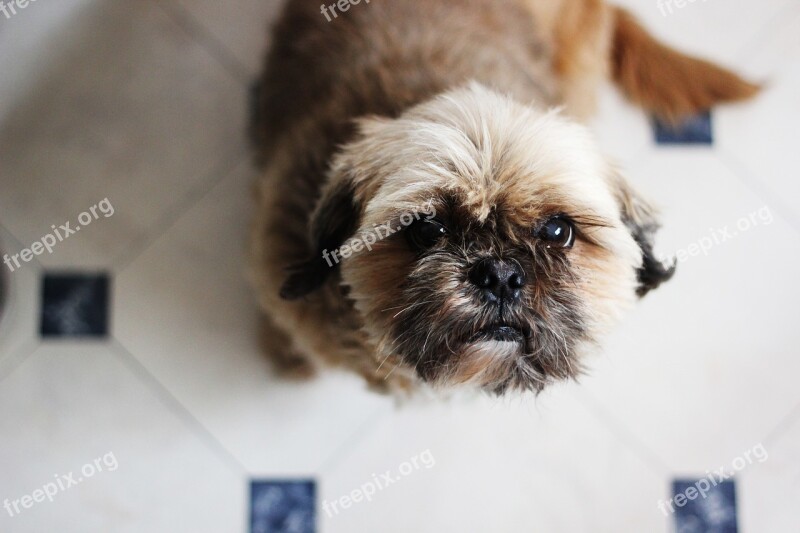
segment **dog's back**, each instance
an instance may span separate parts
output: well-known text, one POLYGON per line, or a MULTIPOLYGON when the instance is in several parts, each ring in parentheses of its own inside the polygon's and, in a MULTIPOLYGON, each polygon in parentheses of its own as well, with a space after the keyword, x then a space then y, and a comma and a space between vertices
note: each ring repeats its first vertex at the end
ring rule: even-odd
POLYGON ((258 94, 257 121, 254 127, 259 149, 269 151, 278 137, 310 116, 325 131, 326 144, 338 144, 345 140, 350 132, 346 124, 349 118, 373 114, 394 117, 410 106, 430 98, 452 87, 476 80, 527 102, 537 100, 540 105, 549 105, 558 101, 550 70, 552 59, 546 40, 537 30, 531 12, 519 0, 427 0, 418 2, 377 0, 350 5, 346 14, 326 6, 322 12, 319 1, 293 0, 288 5, 274 32, 274 41, 258 94))
POLYGON ((712 64, 680 53, 658 42, 627 12, 599 0, 435 0, 413 1, 376 0, 344 1, 347 11, 342 13, 337 2, 327 6, 313 0, 291 0, 275 28, 273 41, 263 76, 255 93, 251 133, 261 160, 267 159, 279 138, 304 123, 306 127, 298 136, 320 148, 308 156, 323 167, 334 149, 353 135, 351 118, 373 114, 394 117, 411 106, 473 79, 521 101, 545 107, 561 103, 580 119, 591 113, 597 85, 609 76, 630 99, 664 118, 676 119, 719 103, 753 96, 759 88, 712 64))

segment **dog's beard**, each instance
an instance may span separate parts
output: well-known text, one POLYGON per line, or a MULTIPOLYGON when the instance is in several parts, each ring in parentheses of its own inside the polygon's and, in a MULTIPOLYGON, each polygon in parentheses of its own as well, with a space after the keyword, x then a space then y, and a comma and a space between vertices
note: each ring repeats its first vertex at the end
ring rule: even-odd
POLYGON ((447 254, 435 254, 420 261, 409 276, 401 295, 403 302, 395 316, 390 332, 392 349, 426 381, 442 386, 470 384, 498 394, 511 390, 530 390, 539 391, 552 382, 577 376, 581 372, 575 351, 586 337, 581 301, 570 282, 569 267, 564 260, 531 267, 535 281, 524 288, 518 302, 486 302, 464 278, 468 261, 455 258, 447 254))

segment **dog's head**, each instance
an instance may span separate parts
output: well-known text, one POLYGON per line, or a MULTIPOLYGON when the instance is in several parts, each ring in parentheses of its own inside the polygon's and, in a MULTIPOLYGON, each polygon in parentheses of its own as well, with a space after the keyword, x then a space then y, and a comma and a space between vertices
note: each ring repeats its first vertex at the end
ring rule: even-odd
POLYGON ((673 272, 653 257, 652 238, 657 226, 650 209, 627 185, 599 153, 586 130, 553 112, 542 112, 517 103, 475 84, 414 108, 398 119, 369 119, 362 122, 360 137, 344 148, 333 164, 331 179, 314 215, 311 231, 319 255, 293 273, 284 286, 284 298, 300 297, 320 287, 337 267, 380 357, 391 356, 416 371, 422 379, 440 385, 470 383, 498 393, 511 389, 539 390, 554 380, 574 377, 581 371, 580 354, 637 298, 669 278, 673 272))

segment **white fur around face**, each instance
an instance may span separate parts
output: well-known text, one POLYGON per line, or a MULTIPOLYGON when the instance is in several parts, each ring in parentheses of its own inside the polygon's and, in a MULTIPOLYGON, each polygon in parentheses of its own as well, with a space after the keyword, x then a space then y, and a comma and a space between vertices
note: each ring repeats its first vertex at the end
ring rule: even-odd
POLYGON ((527 208, 532 215, 546 205, 562 205, 566 212, 589 213, 612 226, 595 232, 593 237, 633 269, 642 264, 640 251, 621 221, 612 168, 585 127, 564 117, 556 109, 542 110, 517 102, 473 82, 467 87, 447 93, 412 109, 397 120, 369 119, 362 121, 362 138, 349 146, 334 164, 334 173, 352 178, 365 208, 361 229, 366 230, 402 214, 417 211, 440 191, 462 193, 478 221, 485 219, 497 203, 509 198, 517 204, 524 199, 529 205, 517 205, 523 217, 527 208))

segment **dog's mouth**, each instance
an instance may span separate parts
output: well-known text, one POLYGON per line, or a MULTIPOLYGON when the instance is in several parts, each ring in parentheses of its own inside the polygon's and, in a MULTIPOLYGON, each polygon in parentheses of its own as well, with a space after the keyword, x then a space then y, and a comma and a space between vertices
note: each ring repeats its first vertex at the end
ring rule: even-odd
POLYGON ((488 340, 523 343, 526 338, 524 331, 520 328, 516 326, 504 323, 494 323, 482 329, 474 336, 473 341, 488 340))

